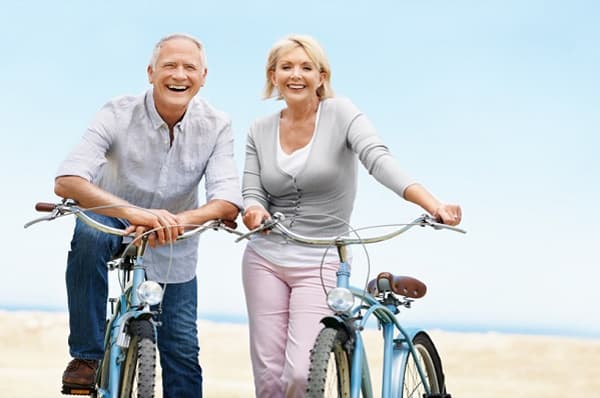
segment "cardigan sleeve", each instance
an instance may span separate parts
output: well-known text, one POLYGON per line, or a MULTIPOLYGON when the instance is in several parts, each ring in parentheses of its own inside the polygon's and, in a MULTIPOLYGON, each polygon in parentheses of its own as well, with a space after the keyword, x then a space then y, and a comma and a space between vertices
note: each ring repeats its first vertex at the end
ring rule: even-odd
POLYGON ((260 176, 261 170, 261 165, 258 153, 256 138, 254 133, 257 129, 256 124, 251 127, 247 138, 242 188, 242 192, 244 203, 244 208, 247 208, 253 205, 259 205, 269 210, 267 194, 262 185, 260 176))
POLYGON ((357 154, 360 161, 370 174, 379 182, 403 198, 407 187, 415 183, 415 182, 400 166, 398 162, 391 154, 388 148, 382 141, 375 128, 365 114, 359 111, 349 100, 342 102, 344 115, 347 122, 347 131, 346 135, 348 144, 353 151, 357 154))

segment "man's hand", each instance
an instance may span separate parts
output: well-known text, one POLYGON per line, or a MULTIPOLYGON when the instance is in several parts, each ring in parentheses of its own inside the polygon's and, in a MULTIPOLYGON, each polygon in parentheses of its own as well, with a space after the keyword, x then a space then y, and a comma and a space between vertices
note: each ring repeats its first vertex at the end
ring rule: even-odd
POLYGON ((152 229, 153 233, 149 235, 148 242, 151 247, 176 241, 177 237, 184 233, 184 227, 177 216, 164 209, 156 209, 128 208, 126 219, 132 224, 126 229, 126 233, 135 233, 137 239, 152 229))

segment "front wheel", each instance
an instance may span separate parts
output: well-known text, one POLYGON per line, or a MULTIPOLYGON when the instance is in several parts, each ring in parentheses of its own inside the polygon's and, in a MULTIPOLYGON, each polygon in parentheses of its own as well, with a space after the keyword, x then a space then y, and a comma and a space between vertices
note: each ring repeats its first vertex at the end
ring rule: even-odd
POLYGON ((150 398, 154 397, 156 358, 156 349, 155 330, 151 320, 140 320, 134 319, 130 321, 129 330, 131 339, 126 354, 125 360, 122 371, 121 388, 120 398, 150 398))
POLYGON ((431 339, 426 333, 421 332, 416 334, 412 341, 416 354, 416 358, 411 354, 407 355, 403 364, 401 377, 402 387, 402 393, 401 398, 417 398, 427 397, 424 383, 418 371, 417 364, 418 362, 424 374, 425 380, 430 387, 432 396, 444 397, 446 393, 444 377, 441 360, 439 355, 431 339))
POLYGON ((306 397, 311 398, 349 397, 350 391, 350 356, 347 350, 346 343, 348 339, 347 333, 343 330, 339 330, 332 328, 323 328, 319 334, 310 355, 310 367, 308 379, 308 384, 306 397))

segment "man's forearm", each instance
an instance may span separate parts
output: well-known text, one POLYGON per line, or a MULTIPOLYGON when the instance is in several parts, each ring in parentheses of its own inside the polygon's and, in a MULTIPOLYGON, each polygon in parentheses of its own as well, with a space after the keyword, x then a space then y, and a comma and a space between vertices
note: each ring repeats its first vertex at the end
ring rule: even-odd
POLYGON ((228 220, 235 220, 239 213, 238 207, 232 203, 225 200, 215 199, 196 209, 190 210, 183 212, 178 215, 186 225, 199 225, 211 220, 219 219, 228 220))
POLYGON ((127 206, 131 206, 128 202, 110 193, 105 191, 83 178, 76 176, 62 176, 56 178, 54 190, 58 196, 75 200, 82 208, 92 208, 101 206, 112 205, 117 207, 99 209, 95 212, 113 217, 127 218, 127 206))

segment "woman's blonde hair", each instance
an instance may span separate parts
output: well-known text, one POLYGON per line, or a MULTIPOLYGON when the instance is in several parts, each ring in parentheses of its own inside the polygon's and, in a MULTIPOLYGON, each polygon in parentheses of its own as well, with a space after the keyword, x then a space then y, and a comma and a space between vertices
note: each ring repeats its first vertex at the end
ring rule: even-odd
POLYGON ((334 93, 330 83, 331 77, 331 70, 327 58, 323 49, 315 39, 306 35, 300 35, 292 34, 276 42, 269 52, 266 67, 266 81, 262 99, 267 99, 276 96, 277 100, 283 98, 278 92, 271 79, 271 73, 275 71, 276 65, 282 55, 295 48, 300 47, 304 49, 313 63, 315 64, 320 73, 324 74, 323 84, 316 91, 317 96, 322 99, 333 97, 334 93))

